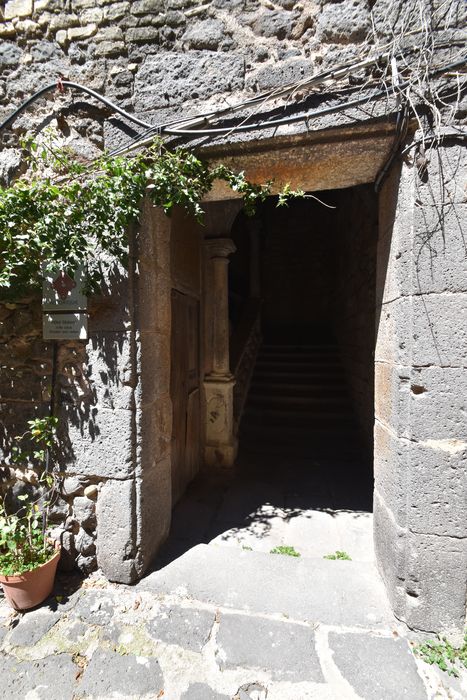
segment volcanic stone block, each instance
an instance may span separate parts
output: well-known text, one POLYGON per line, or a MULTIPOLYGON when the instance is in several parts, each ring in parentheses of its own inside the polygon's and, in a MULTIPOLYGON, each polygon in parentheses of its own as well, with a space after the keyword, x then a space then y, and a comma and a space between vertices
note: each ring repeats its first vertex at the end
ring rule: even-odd
POLYGON ((192 49, 201 49, 215 50, 219 45, 224 37, 225 27, 224 23, 218 20, 209 19, 197 23, 193 26, 190 26, 183 36, 183 41, 192 49))
POLYGON ((76 698, 87 697, 143 697, 147 696, 156 697, 163 689, 163 676, 158 662, 155 658, 137 657, 129 655, 122 655, 114 652, 97 649, 94 653, 89 664, 84 672, 83 677, 75 696, 76 698))
POLYGON ((134 458, 132 446, 132 411, 126 410, 112 410, 101 408, 91 407, 86 415, 82 415, 78 408, 69 405, 62 408, 62 421, 67 427, 67 437, 72 447, 72 454, 68 457, 70 465, 68 471, 76 474, 118 479, 127 478, 132 472, 134 468, 134 458))
MULTIPOLYGON (((158 397, 150 404, 144 404, 141 410, 138 414, 138 422, 140 443, 143 450, 151 445, 146 451, 150 464, 157 462, 166 457, 170 456, 172 433, 172 400, 168 393, 158 397)), ((143 469, 148 465, 146 455, 142 457, 143 469)))
POLYGON ((401 700, 405 698, 409 700, 425 700, 427 696, 423 682, 417 671, 416 663, 406 640, 390 638, 376 637, 369 634, 351 633, 341 633, 329 632, 329 644, 334 660, 340 672, 351 686, 358 696, 367 700, 401 700), (397 681, 394 677, 394 671, 397 667, 397 681))
POLYGON ((308 75, 311 75, 313 68, 311 61, 302 58, 281 61, 274 65, 268 64, 255 73, 247 81, 248 84, 257 84, 260 90, 265 90, 273 88, 277 88, 285 84, 295 82, 301 80, 308 75))
POLYGON ((74 609, 74 614, 78 616, 80 620, 90 625, 97 625, 108 626, 111 622, 114 612, 115 603, 114 599, 105 592, 95 591, 85 591, 80 597, 74 609))
POLYGON ((453 642, 458 644, 462 643, 462 639, 465 620, 465 603, 467 595, 467 580, 465 574, 467 567, 467 538, 463 539, 426 534, 409 533, 407 537, 406 604, 406 612, 405 619, 410 627, 429 631, 442 630, 449 634, 453 642))
POLYGON ((407 514, 407 506, 406 501, 408 473, 406 442, 396 436, 382 424, 376 421, 374 436, 375 440, 374 459, 375 488, 391 510, 398 525, 405 526, 407 514))
POLYGON ((126 1, 122 2, 115 2, 108 6, 104 8, 104 15, 105 19, 112 22, 120 19, 126 16, 130 7, 130 3, 126 1))
POLYGON ((282 40, 290 36, 293 29, 293 19, 289 12, 265 10, 256 20, 253 24, 253 29, 257 35, 265 37, 274 37, 280 40, 282 40))
POLYGON ((21 49, 12 43, 2 41, 0 44, 0 67, 16 66, 22 54, 21 49))
POLYGON ((73 516, 81 525, 84 529, 94 529, 96 522, 96 518, 95 513, 96 509, 95 502, 86 497, 79 496, 73 499, 73 516))
POLYGON ((75 545, 76 549, 79 553, 85 557, 94 556, 96 549, 94 539, 92 536, 87 533, 84 529, 80 528, 80 529, 75 538, 75 545))
POLYGON ((59 654, 34 661, 20 661, 14 658, 4 656, 0 657, 0 694, 9 700, 23 700, 34 693, 35 696, 49 700, 62 700, 73 697, 75 687, 77 668, 73 662, 71 656, 64 654, 59 654), (36 689, 40 689, 40 696, 36 689))
POLYGON ((18 625, 13 630, 10 635, 9 642, 10 646, 34 646, 57 622, 61 616, 59 612, 53 612, 45 607, 29 612, 20 620, 18 625))
POLYGON ((11 19, 17 17, 21 18, 31 16, 33 8, 33 4, 32 0, 9 0, 5 3, 4 12, 4 17, 6 20, 11 19))
POLYGON ((97 504, 97 553, 98 565, 109 580, 124 583, 132 583, 135 577, 134 563, 135 551, 135 531, 136 527, 135 510, 135 490, 133 480, 120 481, 114 480, 108 480, 102 487, 97 504))
POLYGON ((167 340, 168 334, 163 332, 142 332, 137 334, 137 354, 136 358, 139 381, 135 389, 135 401, 147 406, 161 395, 167 395, 170 389, 170 344, 167 340))
POLYGON ((319 661, 314 645, 314 632, 307 626, 239 615, 223 614, 217 636, 218 653, 217 658, 221 670, 240 667, 253 668, 260 668, 270 671, 274 679, 286 681, 324 681, 319 661))
POLYGON ((146 27, 137 27, 128 29, 125 36, 127 43, 156 43, 159 35, 158 29, 153 26, 148 26, 146 27))
POLYGON ((467 440, 467 425, 465 419, 467 388, 467 369, 456 367, 407 367, 377 362, 375 366, 375 390, 376 415, 379 421, 388 427, 396 435, 421 441, 434 440, 467 440))
POLYGON ((69 41, 78 41, 89 38, 95 34, 97 30, 97 25, 94 23, 85 26, 79 27, 75 27, 69 28, 67 33, 69 41))
POLYGON ((161 12, 164 10, 165 5, 164 0, 139 0, 131 3, 131 10, 132 14, 138 15, 142 15, 161 12))
POLYGON ((435 535, 462 538, 467 538, 467 520, 465 516, 465 508, 467 501, 467 442, 457 444, 453 441, 433 441, 422 443, 409 442, 406 446, 409 452, 408 459, 410 470, 407 481, 407 526, 414 531, 435 535))
POLYGON ((148 625, 148 630, 152 636, 168 644, 176 644, 191 651, 200 652, 208 641, 215 618, 214 613, 204 610, 199 610, 176 607, 166 608, 159 610, 157 616, 148 625))
POLYGON ((172 505, 171 476, 171 460, 169 455, 158 461, 153 456, 151 461, 151 443, 145 445, 141 459, 142 476, 136 482, 136 505, 139 531, 140 535, 138 558, 135 564, 139 576, 141 576, 151 563, 157 551, 168 535, 170 527, 172 505))
POLYGON ((385 304, 381 312, 375 355, 376 361, 407 365, 420 365, 463 366, 465 361, 465 348, 467 344, 467 293, 456 294, 431 294, 400 298, 385 304), (457 330, 453 334, 452 329, 457 330))
POLYGON ((244 71, 244 57, 233 54, 215 54, 199 51, 189 51, 184 54, 167 52, 156 56, 148 57, 136 75, 134 91, 135 109, 141 111, 162 107, 195 99, 206 98, 221 93, 227 93, 243 87, 244 71))
POLYGON ((434 206, 415 206, 413 216, 414 238, 411 252, 413 263, 413 291, 417 293, 446 292, 467 292, 467 252, 465 234, 467 227, 467 203, 451 203, 434 206))
POLYGON ((114 409, 130 409, 133 404, 133 387, 136 381, 133 367, 131 337, 130 332, 124 333, 99 332, 94 334, 86 346, 87 356, 87 373, 93 398, 97 404, 105 408, 114 409))
POLYGON ((467 500, 467 441, 450 439, 440 440, 433 439, 421 442, 396 437, 377 421, 375 428, 375 487, 392 513, 398 525, 409 528, 414 531, 454 537, 467 537, 467 523, 465 517, 465 504, 467 500))
POLYGON ((397 524, 393 514, 379 494, 375 489, 374 500, 374 513, 373 517, 374 527, 374 541, 377 565, 386 586, 386 591, 394 613, 399 617, 404 617, 406 603, 404 586, 407 530, 397 524))
POLYGON ((190 685, 186 691, 181 695, 181 700, 229 700, 229 697, 214 690, 208 685, 201 683, 196 683, 190 685))
MULTIPOLYGON (((425 178, 416 177, 416 197, 418 202, 425 205, 433 205, 437 207, 448 206, 454 203, 466 203, 465 176, 467 165, 467 155, 465 147, 451 142, 451 145, 445 146, 435 150, 428 160, 425 178)), ((465 18, 464 23, 467 18, 467 13, 464 7, 465 18)), ((416 139, 420 134, 415 134, 416 139)), ((445 245, 449 244, 448 238, 445 245)))
POLYGON ((364 40, 370 28, 370 15, 366 2, 355 0, 345 0, 340 3, 330 3, 325 5, 319 18, 317 28, 317 37, 322 41, 326 43, 332 43, 343 44, 359 42, 364 40))

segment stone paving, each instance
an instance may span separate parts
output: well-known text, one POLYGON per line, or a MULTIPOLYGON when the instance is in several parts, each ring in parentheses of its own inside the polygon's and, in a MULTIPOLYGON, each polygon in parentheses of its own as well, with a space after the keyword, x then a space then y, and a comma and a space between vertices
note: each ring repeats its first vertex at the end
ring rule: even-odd
POLYGON ((288 462, 268 460, 267 473, 247 460, 237 479, 227 475, 195 482, 175 511, 171 536, 153 571, 134 588, 110 583, 97 573, 84 580, 59 576, 53 597, 37 609, 24 614, 13 613, 0 598, 0 697, 10 700, 112 700, 116 699, 213 700, 438 700, 467 698, 467 682, 450 678, 415 657, 406 628, 394 619, 373 561, 370 512, 362 496, 361 484, 344 469, 337 475, 332 463, 316 464, 310 479, 310 463, 288 462), (353 561, 329 561, 322 557, 338 548, 349 552, 353 561), (277 545, 294 546, 301 558, 269 553, 277 545))
POLYGON ((175 509, 170 537, 155 563, 155 569, 164 566, 198 543, 208 543, 222 546, 266 552, 277 546, 292 546, 303 556, 321 558, 338 550, 347 552, 355 561, 374 561, 372 503, 372 484, 366 483, 372 467, 360 462, 356 465, 355 458, 341 459, 299 457, 293 458, 280 455, 256 455, 242 453, 236 474, 227 473, 201 477, 191 485, 175 509))
POLYGON ((146 699, 183 700, 395 700, 418 700, 467 697, 460 686, 414 657, 410 641, 402 636, 404 629, 392 618, 373 564, 305 559, 200 545, 164 569, 153 573, 134 588, 108 583, 97 573, 81 583, 77 591, 74 580, 58 580, 59 593, 39 608, 22 615, 12 612, 3 601, 0 605, 0 696, 12 700, 146 699), (309 582, 314 569, 316 582, 309 582))

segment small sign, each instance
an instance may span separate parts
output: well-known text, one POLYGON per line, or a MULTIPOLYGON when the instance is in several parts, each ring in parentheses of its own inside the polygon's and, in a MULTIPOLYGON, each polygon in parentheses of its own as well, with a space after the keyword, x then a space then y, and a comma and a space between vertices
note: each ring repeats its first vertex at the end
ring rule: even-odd
POLYGON ((87 313, 47 313, 43 315, 43 338, 46 340, 61 340, 74 339, 87 340, 87 313))
POLYGON ((72 276, 59 269, 52 271, 48 269, 45 264, 43 270, 44 279, 43 286, 43 310, 46 311, 83 311, 87 309, 87 299, 82 290, 84 285, 85 275, 84 267, 80 266, 72 276))

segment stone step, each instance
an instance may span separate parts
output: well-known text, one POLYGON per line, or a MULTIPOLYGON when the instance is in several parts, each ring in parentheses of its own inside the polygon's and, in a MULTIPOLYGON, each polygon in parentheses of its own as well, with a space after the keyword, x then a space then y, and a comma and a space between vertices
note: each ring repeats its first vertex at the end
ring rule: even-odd
POLYGON ((379 628, 396 623, 388 604, 382 583, 375 567, 371 562, 355 561, 333 561, 241 550, 235 548, 201 544, 194 547, 168 565, 143 579, 135 588, 156 594, 175 595, 209 604, 260 614, 276 614, 286 619, 331 625, 379 628))
POLYGON ((242 420, 246 423, 267 425, 272 426, 294 425, 312 428, 317 428, 325 425, 338 431, 341 426, 350 427, 355 426, 355 419, 351 413, 344 411, 338 413, 331 407, 327 410, 318 409, 315 411, 294 411, 279 408, 275 409, 257 408, 249 407, 247 404, 242 420))
POLYGON ((340 394, 333 395, 304 396, 289 394, 276 395, 272 393, 268 393, 251 391, 248 398, 248 407, 270 410, 282 410, 301 412, 304 410, 314 409, 319 412, 325 412, 334 411, 351 413, 351 405, 347 396, 340 394))
POLYGON ((361 462, 362 446, 357 437, 351 436, 347 438, 337 438, 334 430, 327 440, 321 433, 314 437, 307 437, 307 439, 301 439, 286 437, 265 439, 263 434, 257 435, 252 431, 240 433, 240 448, 242 453, 246 452, 251 455, 264 456, 269 458, 280 457, 307 459, 315 460, 317 459, 346 461, 361 462))
POLYGON ((320 362, 326 360, 337 362, 340 362, 340 356, 338 352, 324 352, 318 351, 314 352, 274 351, 265 351, 261 349, 258 355, 258 360, 266 360, 284 362, 293 362, 297 361, 308 362, 320 362))
POLYGON ((317 360, 306 360, 297 358, 296 360, 285 359, 282 361, 276 358, 264 358, 258 357, 255 368, 259 370, 301 372, 318 372, 325 368, 328 372, 334 369, 342 372, 342 365, 338 360, 334 360, 330 358, 324 358, 317 360))
POLYGON ((333 384, 328 387, 328 382, 304 384, 298 381, 295 383, 265 381, 254 379, 251 384, 249 396, 255 396, 258 394, 263 394, 268 396, 323 396, 334 397, 347 396, 347 393, 340 384, 333 384))
POLYGON ((327 386, 336 385, 340 386, 344 385, 344 372, 340 369, 333 369, 327 368, 322 371, 318 370, 305 372, 295 371, 289 368, 275 369, 277 370, 257 368, 253 376, 253 383, 287 383, 292 385, 315 386, 327 386))
POLYGON ((313 353, 315 352, 320 353, 331 352, 338 353, 339 351, 338 347, 334 344, 310 344, 306 345, 296 344, 271 344, 265 343, 261 345, 261 352, 270 353, 268 352, 303 353, 313 353))
POLYGON ((269 426, 264 424, 256 425, 250 425, 245 422, 241 427, 240 432, 241 444, 244 445, 248 441, 252 442, 260 447, 287 445, 294 444, 298 446, 312 448, 317 445, 324 445, 330 449, 339 449, 351 445, 360 445, 359 436, 353 427, 337 432, 334 427, 328 428, 321 426, 317 428, 287 425, 279 432, 276 426, 269 426))

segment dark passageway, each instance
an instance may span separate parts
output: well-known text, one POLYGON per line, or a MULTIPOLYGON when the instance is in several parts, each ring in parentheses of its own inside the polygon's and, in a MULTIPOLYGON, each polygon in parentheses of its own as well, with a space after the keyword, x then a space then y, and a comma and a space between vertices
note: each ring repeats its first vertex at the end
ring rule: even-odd
POLYGON ((154 565, 158 569, 200 542, 268 552, 276 546, 291 546, 303 556, 322 557, 340 549, 356 560, 372 560, 372 515, 373 474, 372 463, 374 309, 377 222, 376 205, 371 188, 365 186, 320 194, 331 210, 313 199, 291 201, 289 208, 277 209, 273 198, 264 203, 252 221, 240 213, 231 233, 237 249, 230 266, 230 308, 232 348, 245 311, 253 296, 260 297, 262 338, 239 423, 239 452, 235 470, 204 474, 192 483, 174 511, 170 537, 154 565))

